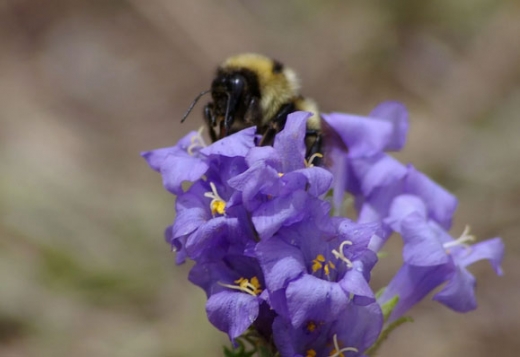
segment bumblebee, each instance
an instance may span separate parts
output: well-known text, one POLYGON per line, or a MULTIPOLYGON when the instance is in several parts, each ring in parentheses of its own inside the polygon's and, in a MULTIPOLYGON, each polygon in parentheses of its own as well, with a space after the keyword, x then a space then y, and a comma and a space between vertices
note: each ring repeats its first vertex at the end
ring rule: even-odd
POLYGON ((308 119, 306 135, 307 159, 321 151, 321 128, 319 114, 316 104, 311 100, 299 94, 300 85, 296 72, 277 61, 258 54, 247 53, 233 56, 224 61, 218 68, 210 89, 199 94, 182 120, 183 122, 191 110, 203 94, 211 93, 212 100, 204 108, 204 116, 211 139, 215 141, 248 127, 257 126, 257 131, 262 137, 258 145, 272 145, 276 134, 284 128, 288 114, 297 111, 307 111, 314 114, 308 119))

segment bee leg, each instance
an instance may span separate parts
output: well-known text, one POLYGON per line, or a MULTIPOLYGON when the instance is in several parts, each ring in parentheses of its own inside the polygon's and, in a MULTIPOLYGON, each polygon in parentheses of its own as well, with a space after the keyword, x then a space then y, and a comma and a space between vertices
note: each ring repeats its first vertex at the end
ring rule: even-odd
POLYGON ((244 121, 247 126, 261 125, 262 117, 262 113, 258 97, 252 97, 248 104, 247 109, 244 116, 244 121))
POLYGON ((306 158, 308 164, 312 164, 316 166, 321 166, 322 162, 322 158, 318 156, 313 156, 317 154, 321 154, 322 148, 322 136, 320 131, 316 130, 308 129, 306 132, 306 142, 309 142, 311 136, 315 138, 308 147, 306 158), (308 161, 312 158, 312 162, 308 161))
POLYGON ((260 146, 269 145, 273 145, 275 135, 282 130, 285 126, 288 114, 294 112, 295 108, 293 103, 284 104, 280 109, 270 121, 260 142, 260 146))
POLYGON ((216 124, 216 119, 214 114, 213 109, 212 103, 208 103, 204 108, 204 116, 208 129, 210 137, 213 143, 214 142, 218 140, 217 135, 214 128, 216 124))

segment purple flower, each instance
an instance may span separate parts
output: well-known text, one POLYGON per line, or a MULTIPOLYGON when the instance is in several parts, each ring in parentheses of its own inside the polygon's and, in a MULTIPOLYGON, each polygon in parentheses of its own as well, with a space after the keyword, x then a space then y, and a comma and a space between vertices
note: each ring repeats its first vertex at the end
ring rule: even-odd
POLYGON ((208 168, 208 164, 204 158, 200 156, 200 149, 206 146, 199 132, 192 131, 178 142, 178 144, 172 147, 159 149, 141 153, 142 157, 146 159, 150 167, 162 175, 164 187, 173 194, 178 194, 182 193, 182 183, 185 181, 193 182, 202 177, 208 168))
POLYGON ((180 140, 177 145, 172 147, 159 149, 142 153, 141 155, 145 158, 152 169, 161 173, 164 187, 172 193, 177 195, 182 193, 182 183, 186 181, 190 182, 194 182, 201 178, 207 171, 211 165, 218 170, 219 164, 219 159, 222 157, 230 158, 239 157, 244 157, 251 148, 255 146, 254 142, 255 136, 256 128, 252 127, 218 141, 209 146, 206 146, 200 132, 191 132, 180 140))
POLYGON ((360 181, 361 195, 363 199, 361 206, 359 221, 364 222, 378 220, 384 220, 389 214, 390 207, 396 197, 402 194, 414 195, 423 201, 428 216, 446 229, 450 229, 452 217, 457 207, 457 200, 452 194, 410 165, 405 166, 389 156, 381 155, 377 160, 371 163, 356 163, 354 169, 360 181))
POLYGON ((451 225, 451 220, 457 206, 457 199, 450 193, 410 165, 405 166, 393 158, 385 154, 380 154, 369 159, 352 160, 351 167, 353 175, 357 180, 357 188, 353 193, 356 199, 356 205, 359 210, 358 223, 371 222, 382 222, 386 231, 383 238, 388 238, 392 231, 396 231, 389 217, 392 213, 390 211, 395 199, 402 195, 410 195, 423 202, 425 215, 447 230, 451 225))
POLYGON ((384 102, 379 105, 366 117, 348 114, 334 113, 322 115, 330 134, 327 141, 325 150, 327 166, 334 176, 334 207, 338 214, 340 211, 345 190, 354 194, 359 191, 359 180, 352 168, 353 159, 363 162, 367 159, 370 163, 372 158, 377 156, 386 151, 400 150, 404 145, 408 128, 408 114, 406 109, 402 104, 395 102, 384 102))
POLYGON ((206 309, 210 322, 220 330, 227 333, 232 341, 243 333, 256 321, 260 310, 260 306, 265 299, 266 295, 264 291, 265 286, 262 273, 255 258, 239 255, 229 254, 217 259, 197 263, 190 272, 190 281, 204 290, 208 297, 206 309))
POLYGON ((324 116, 323 130, 326 134, 324 167, 313 166, 314 159, 306 158, 306 126, 310 113, 298 112, 289 115, 284 129, 275 136, 273 146, 257 147, 256 127, 247 128, 207 146, 198 132, 191 132, 172 147, 141 153, 151 168, 161 173, 165 189, 176 195, 176 219, 165 231, 166 239, 177 253, 176 260, 179 265, 188 258, 196 261, 189 275, 190 281, 204 290, 207 296, 206 311, 210 322, 234 341, 250 328, 260 340, 273 341, 282 357, 341 356, 363 356, 369 348, 385 337, 382 306, 395 301, 388 322, 396 320, 434 289, 444 284, 433 298, 456 311, 464 312, 475 308, 475 279, 466 268, 475 261, 488 259, 499 276, 504 250, 502 240, 496 238, 468 246, 472 238, 466 229, 460 238, 454 239, 447 233, 458 202, 454 196, 410 165, 403 165, 385 152, 403 148, 408 127, 408 112, 397 102, 385 102, 374 109, 368 117, 335 113, 324 116), (393 231, 399 233, 403 240, 403 265, 377 300, 369 284, 372 270, 378 260, 377 254, 393 231), (331 216, 331 200, 337 214, 345 191, 353 196, 358 214, 357 221, 331 216), (332 201, 327 195, 333 187, 332 201))
POLYGON ((343 311, 337 315, 334 321, 328 323, 318 320, 311 320, 299 327, 293 327, 290 322, 285 320, 281 317, 276 318, 273 325, 273 334, 276 345, 281 356, 352 356, 362 356, 365 351, 375 343, 381 331, 383 323, 382 311, 377 303, 361 306, 349 303, 343 311))
MULTIPOLYGON (((184 248, 187 255, 192 259, 198 260, 202 255, 209 252, 213 254, 221 248, 226 249, 228 245, 235 244, 244 245, 244 242, 256 240, 255 235, 245 210, 240 203, 239 193, 228 186, 219 182, 223 177, 214 177, 209 171, 207 181, 199 181, 192 185, 188 191, 179 195, 176 202, 177 215, 168 237, 170 244, 178 249, 184 248)), ((240 165, 240 158, 221 158, 220 165, 222 176, 226 176, 227 168, 235 168, 240 165)))
MULTIPOLYGON (((270 239, 261 241, 256 247, 256 252, 264 273, 267 287, 271 296, 270 301, 274 309, 281 315, 290 320, 295 328, 310 320, 331 321, 346 308, 352 296, 354 304, 366 305, 375 301, 374 294, 368 284, 371 270, 377 260, 376 254, 368 248, 370 240, 378 228, 373 225, 361 226, 344 219, 336 219, 325 216, 317 220, 306 219, 298 223, 282 228, 270 239), (330 222, 329 229, 324 230, 317 225, 318 220, 322 225, 324 219, 330 222)), ((308 205, 318 211, 318 205, 308 205)), ((308 215, 316 218, 316 213, 308 215)))
POLYGON ((380 299, 381 304, 399 295, 399 301, 391 315, 392 320, 398 318, 435 288, 446 282, 444 287, 433 298, 454 310, 460 312, 466 312, 476 308, 475 289, 475 279, 467 269, 467 266, 479 260, 488 259, 499 276, 503 273, 500 267, 504 252, 504 246, 500 238, 494 238, 469 246, 474 239, 469 233, 468 227, 459 238, 454 240, 435 220, 428 218, 427 208, 423 201, 412 195, 403 195, 396 198, 390 210, 391 214, 388 219, 396 231, 402 235, 404 241, 403 254, 404 263, 402 267, 389 284, 380 299))
MULTIPOLYGON (((332 182, 332 175, 325 169, 308 165, 305 160, 305 149, 304 142, 306 127, 306 121, 311 114, 299 112, 289 115, 286 126, 276 137, 273 147, 262 147, 252 148, 246 156, 246 161, 249 166, 247 170, 229 180, 228 184, 236 190, 242 192, 242 201, 247 210, 251 212, 252 221, 260 239, 267 239, 283 226, 287 226, 304 219, 309 201, 314 197, 319 197, 327 192, 332 182)), ((314 201, 319 205, 324 205, 324 201, 314 201)))

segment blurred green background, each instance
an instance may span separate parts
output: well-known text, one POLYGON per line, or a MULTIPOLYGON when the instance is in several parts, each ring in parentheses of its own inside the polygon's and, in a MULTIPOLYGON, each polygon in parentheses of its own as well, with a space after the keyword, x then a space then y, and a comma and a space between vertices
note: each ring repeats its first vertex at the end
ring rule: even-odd
MULTIPOLYGON (((470 269, 478 278, 479 310, 463 316, 427 300, 411 312, 416 322, 396 330, 379 355, 384 356, 518 356, 520 349, 520 102, 520 2, 501 0, 440 0, 290 1, 62 0, 1 0, 0 11, 0 357, 37 356, 127 356, 132 357, 221 356, 220 347, 227 339, 205 320, 203 292, 186 281, 190 264, 176 268, 168 246, 162 239, 163 229, 172 221, 174 197, 163 191, 159 175, 150 170, 138 152, 174 144, 179 137, 201 125, 201 104, 182 127, 179 120, 196 94, 209 86, 216 65, 229 55, 250 50, 274 57, 300 72, 304 93, 319 102, 322 110, 367 114, 380 100, 393 99, 403 101, 411 111, 411 129, 407 146, 398 156, 437 179, 461 199, 452 234, 458 236, 467 222, 480 239, 501 235, 506 243, 505 277, 496 278, 487 263, 478 263, 470 269)), ((382 286, 401 263, 397 240, 374 275, 374 287, 382 286)))

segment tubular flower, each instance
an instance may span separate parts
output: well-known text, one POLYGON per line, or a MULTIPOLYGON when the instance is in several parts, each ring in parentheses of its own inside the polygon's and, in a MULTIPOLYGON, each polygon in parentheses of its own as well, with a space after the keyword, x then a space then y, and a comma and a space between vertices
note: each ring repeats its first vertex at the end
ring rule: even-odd
POLYGON ((403 195, 396 198, 391 208, 391 214, 388 219, 403 238, 404 243, 403 252, 404 263, 402 267, 389 284, 380 299, 384 303, 395 296, 399 296, 399 301, 392 314, 391 319, 398 318, 433 290, 445 282, 447 284, 432 298, 459 312, 466 312, 477 308, 474 290, 476 281, 472 274, 467 270, 467 266, 479 260, 486 259, 490 261, 493 268, 498 275, 503 275, 500 266, 504 253, 504 246, 499 237, 480 242, 474 245, 469 245, 475 238, 469 234, 468 226, 459 238, 455 239, 439 224, 435 220, 428 218, 427 208, 423 201, 412 195, 403 195))
POLYGON ((151 168, 161 173, 164 187, 177 196, 175 221, 165 230, 166 240, 175 252, 178 265, 189 259, 195 261, 188 279, 205 291, 207 297, 206 310, 209 322, 228 335, 235 346, 243 346, 243 340, 253 343, 254 352, 269 351, 282 357, 349 357, 370 355, 386 337, 392 324, 429 293, 444 284, 433 298, 456 311, 465 312, 475 308, 475 278, 466 268, 475 261, 488 259, 498 275, 502 273, 500 266, 504 252, 502 240, 496 238, 471 245, 473 237, 467 229, 456 239, 448 233, 457 202, 454 196, 411 165, 403 165, 386 153, 403 148, 408 130, 408 113, 402 104, 387 101, 375 108, 367 117, 335 113, 323 115, 324 151, 312 157, 306 157, 306 124, 311 114, 300 111, 289 115, 283 130, 276 134, 272 146, 257 147, 259 140, 255 127, 247 128, 206 146, 200 132, 191 132, 172 147, 142 153, 151 168), (402 237, 403 243, 403 265, 380 294, 375 294, 370 283, 373 268, 378 262, 378 254, 393 232, 402 237), (352 196, 357 214, 356 220, 341 216, 344 194, 352 196))

